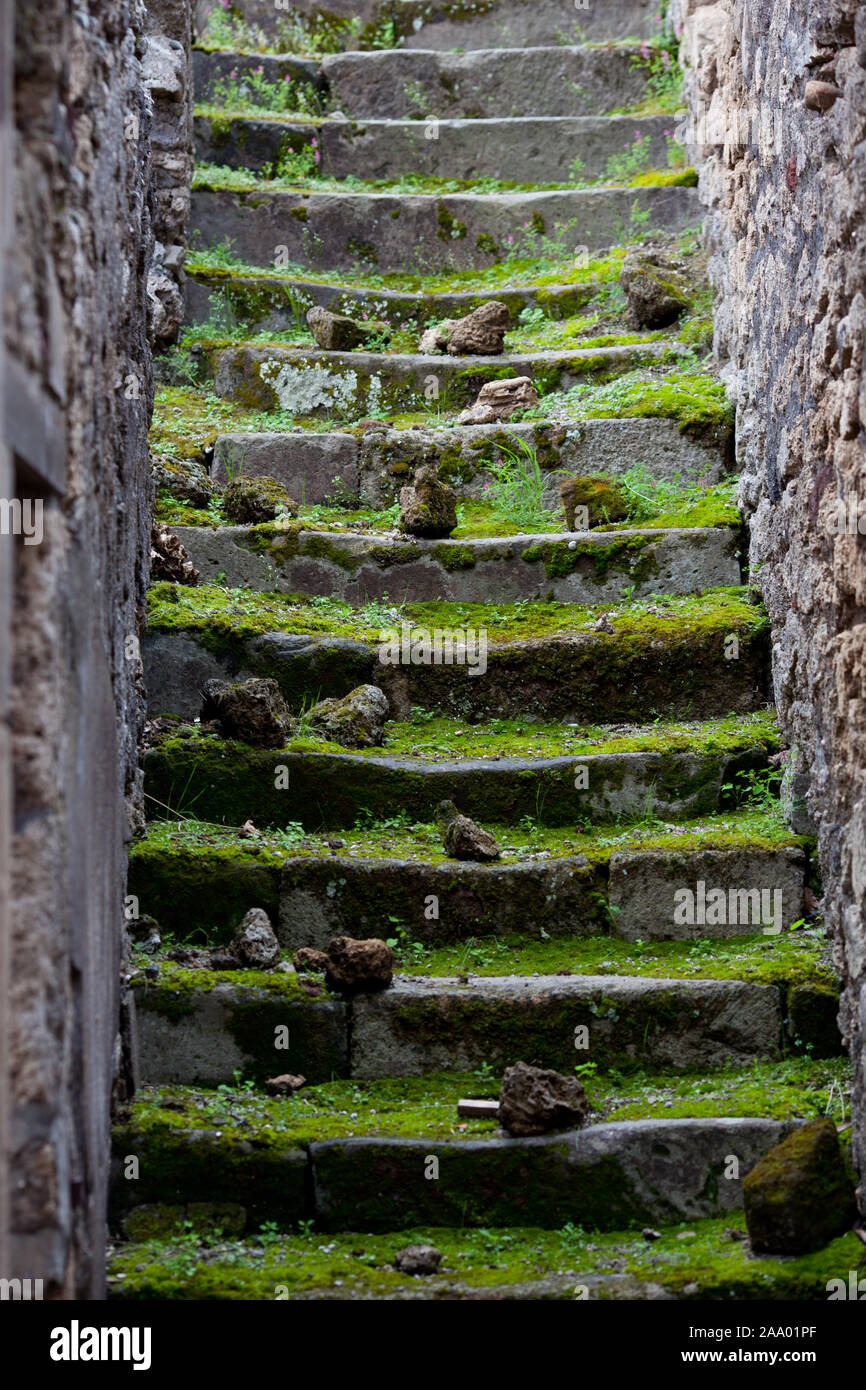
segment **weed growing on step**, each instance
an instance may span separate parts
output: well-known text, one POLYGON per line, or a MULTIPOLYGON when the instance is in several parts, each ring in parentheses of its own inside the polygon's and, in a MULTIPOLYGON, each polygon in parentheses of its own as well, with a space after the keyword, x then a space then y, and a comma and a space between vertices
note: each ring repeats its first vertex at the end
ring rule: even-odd
POLYGON ((544 498, 544 489, 547 475, 540 467, 536 447, 517 435, 510 435, 514 448, 500 443, 498 454, 488 468, 491 480, 485 499, 491 502, 495 510, 508 522, 517 526, 550 527, 558 526, 560 518, 547 507, 544 498))
POLYGON ((271 81, 264 75, 264 67, 234 71, 226 78, 219 78, 213 85, 208 105, 200 109, 207 115, 214 109, 241 115, 273 114, 283 116, 293 115, 314 117, 322 114, 322 101, 316 89, 309 84, 293 80, 288 73, 281 80, 271 81))

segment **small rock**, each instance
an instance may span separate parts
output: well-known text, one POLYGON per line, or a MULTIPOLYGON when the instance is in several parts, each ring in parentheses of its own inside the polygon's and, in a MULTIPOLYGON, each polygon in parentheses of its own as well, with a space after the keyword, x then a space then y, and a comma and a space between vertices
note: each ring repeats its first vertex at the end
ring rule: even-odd
POLYGON ((445 319, 438 324, 425 330, 420 336, 418 350, 421 355, 432 355, 447 352, 450 334, 460 321, 453 319, 445 319))
POLYGON ((237 478, 227 485, 222 495, 222 508, 225 515, 232 523, 239 525, 257 524, 275 520, 281 516, 297 517, 299 509, 298 503, 291 498, 284 486, 274 479, 264 476, 249 478, 237 478))
POLYGON ((688 1239, 695 1238, 697 1233, 693 1231, 685 1231, 677 1234, 676 1239, 680 1240, 684 1240, 688 1239))
POLYGON ((265 1089, 269 1095, 281 1095, 290 1094, 302 1088, 306 1083, 306 1078, 302 1075, 291 1074, 287 1073, 275 1077, 267 1078, 264 1083, 265 1089))
POLYGON ((610 635, 614 634, 614 629, 609 617, 607 614, 603 614, 594 625, 594 630, 600 632, 610 635))
POLYGON ((819 80, 812 80, 806 83, 804 98, 806 108, 814 111, 825 112, 830 109, 843 94, 842 90, 833 83, 819 80))
POLYGON ((247 968, 269 970, 279 963, 280 955, 279 943, 266 913, 261 908, 252 908, 246 914, 236 931, 230 946, 230 953, 247 968))
POLYGON ((479 862, 492 862, 500 858, 501 849, 494 837, 468 817, 459 812, 452 801, 442 801, 438 807, 437 818, 443 831, 443 848, 449 857, 460 860, 479 862))
POLYGON ((524 376, 485 383, 474 404, 458 416, 457 424, 482 424, 510 420, 514 414, 537 404, 539 399, 538 393, 529 378, 524 376))
POLYGON ((437 470, 430 465, 423 465, 416 472, 413 485, 400 490, 399 498, 401 514, 400 525, 403 531, 416 536, 428 538, 445 538, 457 527, 457 496, 454 489, 440 480, 437 470))
POLYGON ((323 700, 313 707, 309 714, 310 724, 328 740, 349 748, 359 748, 381 746, 384 738, 384 727, 389 711, 389 702, 383 691, 374 685, 361 685, 344 697, 323 700))
POLYGON ((392 982, 394 957, 392 949, 383 941, 375 938, 358 940, 347 937, 339 937, 332 940, 328 948, 324 982, 331 991, 349 995, 361 992, 374 992, 387 988, 392 982))
POLYGON ((628 299, 630 325, 635 328, 659 329, 671 325, 690 304, 689 294, 675 267, 663 254, 643 249, 629 253, 621 265, 619 282, 628 299))
POLYGON ((394 1262, 398 1271, 405 1274, 427 1276, 436 1274, 443 1257, 441 1252, 436 1248, 430 1245, 412 1245, 401 1250, 396 1254, 394 1262))
POLYGON ((349 317, 336 314, 322 307, 317 306, 308 311, 306 317, 307 324, 318 345, 326 350, 341 351, 350 351, 362 345, 366 339, 366 332, 349 317))
POLYGON ((578 1127, 584 1123, 589 1113, 589 1107, 583 1085, 576 1078, 563 1076, 555 1071, 531 1066, 520 1062, 504 1072, 499 1102, 499 1119, 501 1127, 516 1135, 532 1135, 567 1127, 578 1127))
POLYGON ((725 1231, 725 1236, 732 1240, 741 1242, 747 1240, 747 1232, 736 1228, 727 1228, 725 1231))
POLYGON ((143 914, 127 923, 127 929, 130 937, 137 945, 139 949, 148 953, 155 952, 161 944, 161 929, 156 919, 147 914, 143 914))
MULTIPOLYGON (((620 489, 603 478, 573 476, 562 480, 559 486, 559 492, 568 531, 575 530, 576 513, 583 508, 586 514, 581 520, 590 528, 609 522, 613 523, 624 519, 628 513, 628 503, 620 489)), ((583 524, 576 529, 586 529, 583 524)))
POLYGON ((279 747, 284 743, 291 720, 289 712, 276 681, 270 678, 254 678, 247 681, 236 683, 222 682, 216 679, 209 680, 203 688, 202 721, 217 720, 224 735, 259 747, 279 747))
POLYGON ((493 300, 481 305, 466 316, 453 324, 448 335, 447 350, 450 355, 478 354, 483 355, 498 355, 504 352, 504 337, 510 326, 510 312, 504 303, 493 300))
POLYGON ((164 458, 151 455, 151 474, 156 489, 168 491, 175 499, 188 503, 192 507, 199 509, 207 509, 213 497, 214 486, 202 464, 193 462, 182 462, 169 458, 164 458))
POLYGON ((197 586, 200 579, 200 573, 195 567, 185 547, 168 529, 154 521, 152 527, 150 556, 152 581, 166 581, 187 586, 197 586))
POLYGON ((661 1233, 651 1228, 644 1228, 642 1232, 643 1238, 649 1242, 653 1242, 661 1238, 661 1233))
POLYGON ((845 1167, 834 1122, 827 1116, 801 1126, 766 1154, 743 1180, 743 1197, 746 1222, 753 1251, 786 1254, 808 1253, 819 1249, 851 1227, 856 1213, 853 1187, 845 1167))
POLYGON ((156 964, 149 964, 145 969, 144 973, 146 978, 150 980, 154 980, 158 978, 159 974, 159 966, 156 964))
POLYGON ((326 953, 315 948, 309 947, 302 947, 293 955, 293 963, 296 971, 301 972, 322 973, 327 968, 328 960, 326 953))
POLYGON ((334 850, 338 850, 345 847, 346 841, 340 838, 336 838, 328 840, 328 847, 334 850))

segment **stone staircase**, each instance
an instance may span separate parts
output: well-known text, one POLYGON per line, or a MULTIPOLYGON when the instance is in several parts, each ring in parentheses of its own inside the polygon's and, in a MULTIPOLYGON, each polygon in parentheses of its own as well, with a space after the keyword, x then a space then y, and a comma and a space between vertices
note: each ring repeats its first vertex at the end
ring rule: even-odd
MULTIPOLYGON (((810 840, 790 832, 773 794, 779 734, 769 702, 769 628, 744 579, 741 522, 732 507, 580 532, 477 526, 497 454, 523 442, 536 458, 551 511, 561 470, 621 479, 639 464, 658 485, 691 474, 712 494, 729 474, 732 444, 722 415, 693 428, 658 403, 689 350, 673 331, 585 345, 509 348, 503 357, 427 357, 410 350, 326 352, 304 341, 302 310, 313 303, 413 331, 497 297, 518 324, 539 310, 558 331, 575 327, 612 278, 603 257, 645 226, 670 240, 701 220, 696 191, 686 183, 607 187, 604 170, 639 126, 654 166, 664 166, 673 115, 613 115, 647 97, 639 43, 654 37, 652 4, 633 3, 574 12, 584 29, 563 35, 563 6, 517 0, 435 5, 364 7, 350 35, 363 49, 316 56, 200 50, 196 53, 198 180, 192 215, 203 248, 231 243, 231 258, 192 259, 188 295, 193 389, 170 354, 161 369, 177 456, 206 466, 217 487, 236 475, 275 478, 303 503, 302 525, 235 525, 162 492, 160 506, 201 573, 200 587, 154 583, 144 651, 152 723, 144 769, 152 821, 132 852, 129 894, 160 925, 161 950, 133 958, 140 1090, 115 1130, 111 1293, 132 1298, 814 1298, 855 1255, 848 1235, 814 1257, 756 1259, 742 1238, 742 1177, 795 1124, 843 1101, 849 1082, 836 1025, 836 983, 803 900, 816 875, 810 840), (282 749, 260 749, 223 739, 197 722, 205 680, 273 675, 293 711, 370 682, 391 702, 384 747, 351 752, 302 731, 282 749), (346 1000, 287 965, 271 972, 202 970, 167 959, 166 946, 225 945, 251 906, 267 910, 286 956, 341 934, 391 939, 399 968, 391 989, 346 1000), (459 1119, 460 1097, 497 1097, 503 1068, 521 1060, 581 1076, 593 1111, 585 1129, 523 1139, 506 1137, 491 1119, 459 1119), (448 541, 402 539, 383 516, 420 462, 434 460, 457 488, 468 519, 448 541), (304 81, 338 117, 213 114, 218 85, 259 71, 267 81, 304 81), (382 628, 487 631, 485 666, 381 663, 382 628), (537 382, 542 407, 508 427, 454 424, 486 379, 525 374, 537 382), (495 865, 462 864, 444 856, 434 808, 447 797, 496 833, 504 854, 495 865), (550 236, 556 221, 561 273, 492 276, 510 238, 550 236), (272 187, 265 168, 315 148, 326 189, 272 187), (382 190, 365 184, 405 179, 561 185, 549 190, 382 190), (394 1269, 395 1252, 422 1239, 443 1252, 439 1273, 422 1279, 394 1269), (553 403, 577 387, 611 403, 573 424, 553 403), (617 408, 615 389, 642 376, 657 404, 641 413, 617 408), (242 330, 207 336, 216 291, 242 330), (268 1094, 267 1078, 300 1072, 308 1084, 290 1096, 268 1094), (721 888, 724 915, 673 906, 721 888), (577 152, 593 188, 567 186, 577 152)), ((273 7, 248 2, 244 13, 277 44, 273 7)))

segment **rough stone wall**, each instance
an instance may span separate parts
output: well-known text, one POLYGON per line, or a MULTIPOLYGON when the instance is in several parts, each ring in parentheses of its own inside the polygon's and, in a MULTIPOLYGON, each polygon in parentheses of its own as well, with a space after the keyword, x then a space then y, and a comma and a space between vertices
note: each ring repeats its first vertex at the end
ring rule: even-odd
POLYGON ((118 1031, 127 841, 142 812, 135 751, 143 712, 140 662, 135 639, 143 608, 148 563, 151 501, 146 439, 152 396, 146 284, 153 242, 148 181, 151 104, 141 71, 145 14, 139 0, 16 0, 15 27, 14 227, 6 252, 4 399, 13 404, 1 427, 15 466, 15 495, 43 505, 40 542, 3 536, 0 545, 13 548, 14 591, 0 593, 0 630, 11 635, 12 684, 8 718, 13 774, 12 898, 6 924, 10 974, 0 999, 8 1038, 11 1218, 5 1277, 42 1278, 46 1296, 97 1297, 101 1294, 111 1089, 123 1083, 118 1031))
POLYGON ((806 804, 816 824, 825 886, 824 909, 845 989, 840 1019, 855 1062, 855 1155, 866 1197, 866 783, 866 534, 866 380, 863 357, 866 328, 866 6, 856 0, 730 0, 704 7, 677 0, 692 109, 690 139, 702 159, 701 188, 709 213, 706 228, 717 295, 716 349, 737 407, 741 501, 751 525, 751 566, 772 620, 775 693, 783 726, 812 785, 806 804))
POLYGON ((188 0, 147 0, 147 31, 143 55, 144 80, 154 105, 151 134, 154 252, 148 283, 148 295, 151 302, 151 332, 156 346, 164 346, 175 339, 184 317, 183 286, 183 264, 189 220, 193 166, 193 91, 191 49, 191 10, 188 0))

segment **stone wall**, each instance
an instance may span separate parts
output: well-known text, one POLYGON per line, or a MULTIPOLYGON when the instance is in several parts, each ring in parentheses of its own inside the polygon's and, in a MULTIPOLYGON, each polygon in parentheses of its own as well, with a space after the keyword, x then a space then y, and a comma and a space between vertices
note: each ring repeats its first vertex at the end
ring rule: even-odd
POLYGON ((841 1022, 855 1062, 855 1155, 861 1175, 866 1173, 866 1080, 863 1038, 866 1027, 866 536, 866 383, 863 355, 866 326, 866 7, 855 0, 726 0, 711 7, 675 0, 673 19, 681 29, 692 112, 688 137, 702 159, 701 190, 709 209, 706 231, 716 292, 716 347, 736 408, 742 506, 751 524, 751 568, 773 621, 773 677, 780 718, 810 790, 806 807, 816 822, 825 883, 824 912, 845 986, 841 1022))
POLYGON ((191 52, 191 9, 187 0, 147 0, 147 30, 142 61, 145 83, 154 105, 151 135, 154 253, 148 281, 152 337, 157 348, 174 341, 184 318, 183 288, 184 278, 183 265, 190 209, 193 162, 193 90, 191 52))
POLYGON ((4 253, 6 355, 1 386, 5 405, 0 452, 12 461, 4 495, 32 504, 30 535, 0 536, 14 587, 0 585, 0 702, 4 640, 9 652, 12 680, 0 730, 11 746, 13 786, 0 811, 0 878, 11 876, 11 901, 1 932, 8 965, 0 1005, 8 1047, 8 1116, 10 1219, 2 1276, 42 1278, 45 1296, 98 1297, 103 1291, 104 1219, 112 1089, 124 1085, 119 1029, 127 840, 143 812, 136 754, 143 709, 137 641, 148 571, 151 500, 146 440, 152 398, 147 285, 153 242, 149 187, 151 103, 141 71, 145 14, 139 0, 21 0, 2 9, 15 28, 15 123, 2 147, 4 185, 14 162, 15 195, 4 253), (1 831, 7 810, 12 820, 11 859, 1 831))

